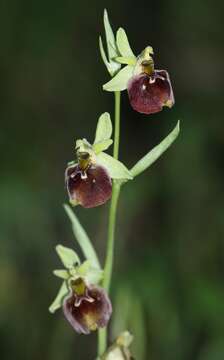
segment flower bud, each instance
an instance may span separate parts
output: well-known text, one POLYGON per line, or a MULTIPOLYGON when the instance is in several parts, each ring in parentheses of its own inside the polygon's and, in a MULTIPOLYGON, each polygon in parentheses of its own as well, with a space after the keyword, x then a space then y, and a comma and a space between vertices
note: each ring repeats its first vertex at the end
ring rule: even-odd
POLYGON ((69 322, 75 331, 79 333, 87 334, 98 329, 106 326, 111 316, 112 310, 112 306, 108 296, 103 288, 95 286, 87 286, 82 278, 78 278, 78 279, 71 281, 71 294, 64 300, 63 307, 64 314, 66 318, 69 322))
POLYGON ((131 354, 129 348, 131 343, 133 339, 133 336, 127 331, 125 331, 119 335, 115 341, 107 350, 99 360, 134 360, 134 359, 131 354))
POLYGON ((110 177, 106 169, 102 166, 92 163, 92 162, 86 153, 78 154, 78 159, 79 163, 74 165, 68 166, 67 170, 66 168, 65 178, 67 189, 70 200, 73 205, 79 204, 86 208, 90 208, 98 206, 103 204, 110 199, 112 191, 112 182, 110 177))

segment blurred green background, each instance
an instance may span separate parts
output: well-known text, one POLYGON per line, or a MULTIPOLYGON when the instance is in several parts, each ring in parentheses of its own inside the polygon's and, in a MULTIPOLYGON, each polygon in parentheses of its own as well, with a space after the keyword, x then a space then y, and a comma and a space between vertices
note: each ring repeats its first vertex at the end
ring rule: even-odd
MULTIPOLYGON (((126 91, 122 97, 122 132, 120 156, 129 167, 155 145, 181 120, 181 134, 175 144, 151 169, 124 188, 120 201, 112 295, 115 306, 110 339, 126 327, 134 333, 135 339, 132 350, 137 360, 224 360, 224 262, 223 227, 224 206, 222 153, 224 142, 224 127, 222 119, 223 71, 223 1, 190 1, 166 0, 136 2, 124 1, 55 1, 2 0, 0 4, 0 37, 1 41, 0 72, 1 169, 0 188, 0 356, 1 360, 60 360, 82 360, 95 359, 96 334, 87 337, 76 335, 59 311, 53 316, 48 313, 48 307, 57 292, 60 281, 52 276, 52 270, 60 266, 54 248, 57 243, 77 247, 61 203, 68 201, 64 187, 64 170, 67 162, 74 158, 74 139, 82 137, 93 140, 97 118, 104 110, 113 113, 113 95, 103 92, 101 87, 109 78, 98 51, 98 35, 103 33, 102 14, 106 6, 114 28, 122 26, 126 29, 133 49, 138 54, 148 43, 154 47, 156 68, 168 70, 171 76, 176 100, 175 108, 150 116, 139 115, 130 108, 126 91)), ((102 259, 104 259, 108 205, 89 211, 79 208, 76 212, 92 239, 102 259)))

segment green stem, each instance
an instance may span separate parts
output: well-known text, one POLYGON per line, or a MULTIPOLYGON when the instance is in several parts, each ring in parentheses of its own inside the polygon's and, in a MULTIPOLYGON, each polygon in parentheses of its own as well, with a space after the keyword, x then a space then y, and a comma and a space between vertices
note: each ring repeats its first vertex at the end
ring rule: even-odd
POLYGON ((108 239, 107 248, 107 254, 104 271, 104 275, 103 286, 107 292, 109 292, 111 281, 113 267, 114 253, 114 246, 115 232, 116 218, 117 208, 120 190, 120 185, 115 183, 114 182, 113 186, 111 203, 109 217, 108 239))
MULTIPOLYGON (((107 244, 107 251, 104 272, 103 286, 108 293, 110 288, 113 267, 114 255, 114 249, 115 231, 116 221, 117 207, 119 198, 120 190, 120 184, 114 181, 113 182, 112 194, 109 215, 108 235, 107 244)), ((120 92, 115 92, 115 119, 114 142, 113 155, 115 159, 118 159, 119 153, 120 128, 120 92)), ((98 338, 98 356, 102 355, 106 351, 107 345, 107 328, 99 329, 98 338)))
POLYGON ((106 351, 107 345, 107 332, 106 328, 103 328, 98 330, 98 355, 97 360, 101 358, 98 358, 106 351))
POLYGON ((119 155, 119 150, 120 132, 120 91, 116 92, 115 93, 115 123, 114 138, 114 142, 113 155, 115 159, 118 159, 119 155))

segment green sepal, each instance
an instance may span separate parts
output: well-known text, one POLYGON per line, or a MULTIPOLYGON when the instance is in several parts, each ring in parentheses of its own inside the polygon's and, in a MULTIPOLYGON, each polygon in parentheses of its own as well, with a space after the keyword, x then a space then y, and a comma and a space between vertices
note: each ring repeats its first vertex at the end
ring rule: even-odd
POLYGON ((176 126, 172 132, 159 144, 150 151, 141 159, 140 159, 130 171, 130 172, 134 178, 135 177, 140 174, 152 165, 166 150, 170 147, 177 137, 180 131, 179 120, 176 126))
POLYGON ((133 178, 131 174, 124 164, 111 156, 103 152, 102 152, 97 155, 97 163, 98 163, 106 168, 109 174, 112 179, 117 179, 130 180, 133 178))
POLYGON ((133 66, 127 65, 116 74, 110 81, 103 85, 103 90, 113 92, 118 91, 122 91, 126 89, 127 89, 127 85, 130 78, 132 77, 133 73, 133 66))
POLYGON ((118 49, 120 53, 123 57, 131 57, 136 58, 131 48, 129 43, 128 38, 124 29, 123 28, 119 28, 116 35, 116 40, 118 49))
POLYGON ((53 313, 62 306, 64 299, 69 293, 69 290, 66 282, 64 281, 62 284, 56 297, 52 304, 50 305, 49 310, 52 314, 53 313))
POLYGON ((73 250, 62 245, 57 245, 56 247, 56 251, 62 262, 65 267, 65 268, 69 269, 75 266, 79 266, 80 264, 80 260, 76 252, 73 250))

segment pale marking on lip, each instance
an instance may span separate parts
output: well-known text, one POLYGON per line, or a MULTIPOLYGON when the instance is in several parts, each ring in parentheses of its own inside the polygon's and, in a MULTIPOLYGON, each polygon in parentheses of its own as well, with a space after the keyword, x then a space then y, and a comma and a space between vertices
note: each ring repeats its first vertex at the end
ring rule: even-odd
POLYGON ((87 175, 85 171, 84 173, 81 173, 81 179, 87 179, 87 175))
POLYGON ((152 79, 151 77, 149 80, 150 85, 151 84, 155 83, 156 79, 154 78, 152 79))

